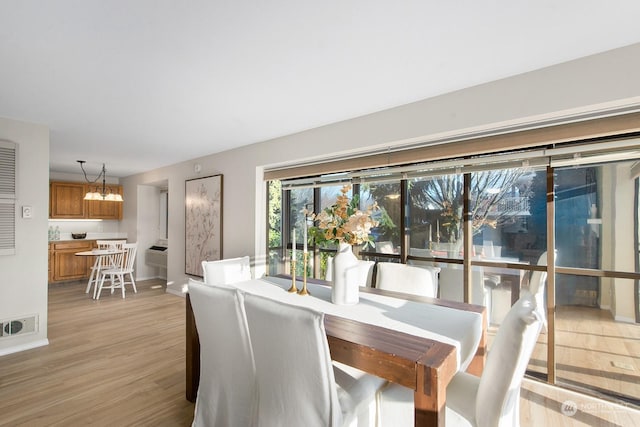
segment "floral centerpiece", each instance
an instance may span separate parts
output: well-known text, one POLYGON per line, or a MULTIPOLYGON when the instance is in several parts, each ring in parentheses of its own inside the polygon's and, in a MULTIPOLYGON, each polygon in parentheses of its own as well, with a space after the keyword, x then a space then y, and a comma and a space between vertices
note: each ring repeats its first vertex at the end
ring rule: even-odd
POLYGON ((304 214, 309 216, 317 225, 309 228, 309 233, 314 240, 318 243, 328 242, 337 244, 344 243, 351 245, 356 245, 365 244, 365 247, 374 243, 370 240, 371 229, 379 225, 372 217, 373 212, 379 210, 377 203, 375 203, 363 211, 358 208, 358 197, 357 195, 349 200, 348 193, 351 189, 351 185, 346 185, 340 190, 341 194, 337 198, 334 204, 324 209, 317 215, 303 210, 304 214))

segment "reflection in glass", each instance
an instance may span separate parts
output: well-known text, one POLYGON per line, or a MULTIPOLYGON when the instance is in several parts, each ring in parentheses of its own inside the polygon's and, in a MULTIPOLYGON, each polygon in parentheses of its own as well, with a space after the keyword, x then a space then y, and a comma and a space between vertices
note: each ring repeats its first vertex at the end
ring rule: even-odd
POLYGON ((529 168, 513 168, 471 173, 470 213, 473 229, 473 255, 487 259, 508 262, 519 262, 534 263, 542 252, 546 250, 546 170, 533 171, 529 168))
MULTIPOLYGON (((582 287, 576 296, 585 304, 579 305, 565 305, 556 307, 556 331, 555 335, 556 349, 557 382, 566 385, 594 390, 598 392, 640 399, 640 367, 638 363, 638 342, 640 342, 640 325, 617 320, 608 309, 601 309, 592 305, 594 295, 582 287)), ((619 293, 626 291, 631 295, 634 285, 631 279, 613 279, 613 284, 619 293)), ((580 283, 589 277, 556 274, 556 283, 580 283)), ((622 313, 618 316, 622 319, 622 313)))
POLYGON ((379 222, 379 226, 373 229, 371 234, 375 243, 375 251, 380 253, 393 254, 398 254, 400 245, 401 202, 400 191, 400 181, 389 183, 368 183, 360 185, 360 208, 364 209, 372 204, 377 203, 380 209, 374 213, 373 218, 379 222))
POLYGON ((412 179, 409 183, 409 203, 408 222, 410 230, 410 248, 428 250, 431 256, 457 258, 462 258, 463 238, 462 232, 463 186, 463 175, 459 174, 446 175, 412 179))
POLYGON ((282 199, 281 184, 279 180, 268 181, 268 245, 269 249, 268 258, 269 263, 268 272, 272 275, 283 273, 282 269, 283 265, 281 261, 284 255, 282 247, 282 199))
MULTIPOLYGON (((634 250, 635 245, 632 231, 636 227, 634 214, 635 186, 634 178, 630 172, 635 162, 622 162, 557 169, 555 178, 556 194, 556 232, 557 266, 632 272, 638 272, 634 250)), ((595 277, 560 275, 556 287, 556 301, 558 305, 611 306, 608 280, 595 277)), ((633 294, 625 291, 627 299, 633 299, 633 294)))

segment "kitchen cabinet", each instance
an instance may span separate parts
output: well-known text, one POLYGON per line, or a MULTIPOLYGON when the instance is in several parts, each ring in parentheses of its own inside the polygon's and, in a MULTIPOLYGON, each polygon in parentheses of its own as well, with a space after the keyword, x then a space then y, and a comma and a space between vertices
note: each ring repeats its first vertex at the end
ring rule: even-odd
POLYGON ((80 240, 78 241, 65 241, 49 243, 50 263, 49 267, 50 273, 50 282, 58 282, 88 278, 94 261, 94 257, 80 256, 75 256, 76 252, 92 250, 95 246, 95 240, 80 240))
MULTIPOLYGON (((87 201, 88 214, 88 218, 95 219, 101 219, 120 220, 122 217, 122 206, 123 202, 96 200, 87 201)), ((111 193, 122 195, 122 186, 116 185, 106 185, 106 190, 107 194, 111 193)))
POLYGON ((87 218, 87 204, 84 198, 86 191, 86 186, 82 183, 58 182, 50 182, 50 218, 79 219, 83 219, 87 218))
MULTIPOLYGON (((49 210, 51 219, 97 219, 118 220, 122 220, 122 208, 123 202, 95 200, 88 201, 84 199, 85 194, 91 189, 93 192, 96 186, 83 183, 65 182, 58 182, 52 181, 50 184, 50 205, 49 210)), ((108 184, 106 190, 114 193, 123 194, 122 186, 113 184, 108 184)))

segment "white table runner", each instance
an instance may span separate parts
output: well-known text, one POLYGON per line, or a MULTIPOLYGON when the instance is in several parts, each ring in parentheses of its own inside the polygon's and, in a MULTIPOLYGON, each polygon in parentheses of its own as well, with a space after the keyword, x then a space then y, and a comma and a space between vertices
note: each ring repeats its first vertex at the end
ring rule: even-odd
MULTIPOLYGON (((335 316, 366 323, 446 343, 456 347, 458 354, 457 366, 459 370, 465 370, 471 362, 475 354, 482 335, 482 317, 480 313, 472 312, 385 296, 365 293, 360 293, 360 302, 355 305, 344 306, 331 303, 331 291, 329 287, 307 284, 312 296, 303 296, 286 292, 292 281, 280 278, 267 277, 233 284, 242 291, 275 299, 287 303, 306 307, 335 316)), ((299 281, 297 285, 299 289, 302 285, 299 281)))

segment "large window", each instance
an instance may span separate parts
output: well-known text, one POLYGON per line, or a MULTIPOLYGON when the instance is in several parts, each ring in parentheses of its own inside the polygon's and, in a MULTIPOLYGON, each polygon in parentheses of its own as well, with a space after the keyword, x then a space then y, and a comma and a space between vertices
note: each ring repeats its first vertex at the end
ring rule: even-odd
MULTIPOLYGON (((628 152, 611 152, 588 145, 589 152, 583 156, 572 151, 574 145, 540 150, 540 158, 523 151, 521 160, 512 152, 506 162, 501 154, 477 159, 456 159, 440 164, 425 164, 371 171, 351 171, 354 194, 359 195, 362 208, 375 202, 382 208, 377 214, 380 224, 373 232, 375 247, 355 249, 360 257, 380 262, 399 262, 428 267, 438 272, 439 298, 483 304, 487 309, 490 341, 511 306, 525 289, 538 292, 548 316, 548 328, 541 334, 527 371, 551 383, 603 393, 637 404, 640 400, 640 362, 634 349, 640 338, 640 325, 635 323, 640 309, 640 249, 639 200, 636 176, 640 175, 640 144, 639 140, 628 152)), ((342 183, 329 187, 324 182, 322 186, 297 189, 293 186, 282 191, 278 185, 270 183, 270 200, 283 200, 281 223, 270 221, 285 237, 294 229, 301 235, 300 210, 304 207, 316 211, 333 203, 342 183)), ((315 263, 311 274, 323 279, 327 260, 336 248, 312 246, 315 263)), ((278 247, 287 244, 270 239, 270 253, 277 253, 281 260, 271 265, 271 273, 286 272, 288 259, 278 247)), ((575 151, 585 148, 575 143, 575 151)))

